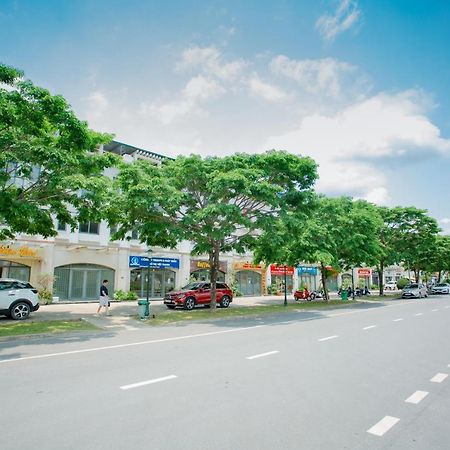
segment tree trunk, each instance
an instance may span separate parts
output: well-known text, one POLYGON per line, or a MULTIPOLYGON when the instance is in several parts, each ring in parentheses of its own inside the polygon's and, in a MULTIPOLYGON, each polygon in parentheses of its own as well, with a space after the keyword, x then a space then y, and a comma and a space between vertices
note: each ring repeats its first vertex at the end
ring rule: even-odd
POLYGON ((441 283, 442 276, 442 272, 443 271, 439 270, 438 275, 438 283, 441 283))
POLYGON ((379 287, 379 295, 382 296, 384 295, 384 262, 380 260, 380 264, 378 268, 379 287))
POLYGON ((322 262, 321 264, 320 262, 321 274, 323 290, 324 295, 323 296, 325 302, 328 302, 329 298, 328 296, 328 292, 326 284, 326 269, 322 262))
POLYGON ((215 311, 217 306, 217 297, 216 290, 217 278, 219 267, 220 243, 215 242, 212 248, 209 253, 210 272, 211 294, 211 300, 210 307, 212 311, 215 311))
POLYGON ((414 268, 414 273, 416 281, 416 283, 419 283, 420 281, 420 269, 418 269, 414 268))

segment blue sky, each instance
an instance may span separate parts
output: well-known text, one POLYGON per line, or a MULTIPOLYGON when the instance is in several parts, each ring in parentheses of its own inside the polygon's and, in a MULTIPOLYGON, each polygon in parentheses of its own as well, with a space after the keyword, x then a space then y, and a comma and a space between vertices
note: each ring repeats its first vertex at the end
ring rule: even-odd
POLYGON ((182 153, 225 154, 236 151, 259 152, 269 148, 280 148, 312 156, 320 165, 319 190, 332 195, 347 194, 388 205, 413 205, 426 208, 450 231, 450 205, 448 201, 450 140, 450 51, 450 2, 443 0, 388 0, 192 1, 80 0, 62 1, 0 0, 0 61, 20 68, 35 82, 65 96, 81 118, 87 119, 93 128, 114 133, 119 140, 164 154, 174 155, 182 153))

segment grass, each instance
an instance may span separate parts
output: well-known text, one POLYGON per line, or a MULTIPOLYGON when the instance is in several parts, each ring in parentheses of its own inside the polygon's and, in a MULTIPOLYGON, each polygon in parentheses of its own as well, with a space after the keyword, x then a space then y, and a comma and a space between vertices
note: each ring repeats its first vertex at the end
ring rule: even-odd
POLYGON ((18 322, 9 322, 0 325, 0 337, 28 335, 33 334, 55 334, 73 331, 84 331, 97 330, 98 328, 87 322, 80 319, 78 320, 58 320, 34 322, 29 320, 18 322))
POLYGON ((288 312, 305 310, 324 309, 331 307, 345 307, 349 305, 353 305, 359 302, 353 301, 332 300, 327 303, 323 301, 319 301, 296 303, 290 303, 286 306, 279 304, 273 305, 249 306, 233 306, 225 309, 219 308, 214 312, 207 308, 197 308, 191 311, 181 310, 169 310, 160 314, 156 314, 154 318, 149 319, 146 323, 153 325, 161 325, 185 321, 193 321, 210 320, 226 318, 252 317, 270 314, 274 314, 288 312))

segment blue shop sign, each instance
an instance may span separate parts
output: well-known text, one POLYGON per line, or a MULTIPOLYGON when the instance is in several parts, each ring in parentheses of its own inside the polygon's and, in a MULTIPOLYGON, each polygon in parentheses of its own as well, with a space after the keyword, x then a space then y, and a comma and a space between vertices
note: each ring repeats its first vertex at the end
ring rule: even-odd
POLYGON ((179 259, 175 258, 164 258, 154 257, 150 258, 143 256, 129 256, 129 267, 142 268, 146 267, 162 269, 163 268, 172 268, 179 269, 180 265, 179 264, 179 259))
POLYGON ((317 267, 304 266, 300 266, 298 267, 297 268, 297 274, 300 275, 304 275, 306 274, 315 276, 318 274, 318 270, 317 267))

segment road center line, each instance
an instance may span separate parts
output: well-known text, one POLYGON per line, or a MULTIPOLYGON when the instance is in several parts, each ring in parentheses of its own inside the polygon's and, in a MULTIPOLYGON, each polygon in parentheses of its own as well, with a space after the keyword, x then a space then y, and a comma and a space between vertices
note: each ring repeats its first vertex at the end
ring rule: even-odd
POLYGON ((418 390, 405 400, 405 402, 415 404, 417 404, 425 398, 429 393, 430 392, 422 391, 418 390))
POLYGON ((448 376, 448 374, 443 373, 439 373, 434 376, 434 377, 430 379, 431 382, 440 383, 445 380, 448 376))
POLYGON ((251 360, 267 356, 279 353, 279 351, 272 351, 268 352, 251 356, 247 357, 246 358, 246 359, 251 360))
POLYGON ((330 336, 323 338, 317 340, 320 342, 325 341, 337 338, 340 336, 336 335, 332 335, 334 336, 330 336))
POLYGON ((160 382, 165 381, 176 378, 178 377, 175 375, 169 375, 169 376, 153 379, 141 382, 131 384, 122 386, 119 388, 122 390, 126 390, 143 386, 160 382))
POLYGON ((440 311, 439 310, 439 309, 433 309, 432 312, 440 311))
POLYGON ((416 313, 415 316, 421 316, 424 314, 422 313, 416 313))
POLYGON ((189 335, 167 338, 143 341, 124 344, 120 344, 108 346, 93 348, 54 353, 15 358, 0 360, 0 364, 18 361, 38 359, 55 357, 69 355, 87 353, 91 352, 116 349, 136 346, 153 344, 157 343, 175 341, 199 337, 203 337, 222 334, 256 329, 267 326, 265 325, 255 325, 255 326, 239 328, 235 328, 227 330, 189 335))
POLYGON ((376 327, 376 325, 370 325, 372 326, 367 326, 362 329, 364 330, 368 330, 376 327))
POLYGON ((368 430, 366 431, 369 433, 378 436, 382 436, 390 429, 396 424, 398 423, 400 419, 395 417, 390 416, 386 416, 382 419, 376 424, 368 430))
POLYGON ((405 319, 401 318, 399 318, 392 320, 395 322, 402 321, 405 319))

